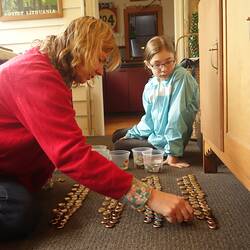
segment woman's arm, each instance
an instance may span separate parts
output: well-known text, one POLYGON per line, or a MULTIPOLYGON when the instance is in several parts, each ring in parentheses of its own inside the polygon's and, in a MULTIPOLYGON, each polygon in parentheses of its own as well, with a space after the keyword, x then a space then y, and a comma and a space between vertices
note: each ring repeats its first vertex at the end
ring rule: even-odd
POLYGON ((184 221, 188 221, 193 219, 193 210, 189 203, 185 201, 182 197, 177 196, 173 194, 161 192, 148 186, 147 184, 140 181, 134 177, 131 187, 127 194, 124 196, 123 200, 131 206, 136 209, 141 209, 147 205, 151 209, 156 212, 164 216, 166 220, 167 220, 171 223, 180 223, 184 221))

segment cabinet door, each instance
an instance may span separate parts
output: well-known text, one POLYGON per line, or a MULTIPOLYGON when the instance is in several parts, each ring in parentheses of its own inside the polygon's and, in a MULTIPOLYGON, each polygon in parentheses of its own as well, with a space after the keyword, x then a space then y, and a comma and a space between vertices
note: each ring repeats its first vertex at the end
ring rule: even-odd
POLYGON ((225 0, 225 16, 227 25, 225 27, 225 55, 225 72, 226 76, 225 81, 225 91, 226 95, 225 102, 225 152, 234 164, 230 168, 243 182, 250 189, 250 170, 249 166, 250 158, 250 77, 249 71, 250 67, 250 61, 249 57, 250 53, 250 21, 246 21, 250 16, 250 0, 241 0, 237 1, 233 0, 225 0))
POLYGON ((128 75, 125 69, 121 69, 113 72, 107 72, 105 78, 104 95, 105 97, 104 102, 105 112, 129 112, 129 101, 128 80, 128 75))
POLYGON ((201 105, 200 103, 201 111, 201 129, 205 139, 209 140, 210 142, 221 150, 223 150, 223 93, 222 70, 222 13, 221 0, 212 0, 214 1, 201 0, 199 3, 199 33, 200 61, 200 95, 201 105))
POLYGON ((142 112, 144 111, 142 103, 142 95, 144 88, 144 87, 147 82, 149 78, 149 74, 144 68, 137 67, 135 68, 130 68, 128 69, 129 81, 129 108, 130 112, 142 112))

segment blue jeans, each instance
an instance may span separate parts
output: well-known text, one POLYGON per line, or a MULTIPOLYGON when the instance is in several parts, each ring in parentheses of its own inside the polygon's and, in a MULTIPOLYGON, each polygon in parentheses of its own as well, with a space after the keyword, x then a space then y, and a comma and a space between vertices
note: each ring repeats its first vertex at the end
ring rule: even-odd
MULTIPOLYGON (((131 151, 133 149, 131 148, 140 147, 150 147, 154 148, 154 146, 150 143, 147 140, 147 138, 139 139, 135 138, 131 138, 124 140, 118 140, 123 137, 124 137, 129 129, 130 128, 123 128, 117 130, 113 133, 112 138, 113 146, 115 150, 127 150, 131 151)), ((131 155, 132 157, 132 154, 131 155)))
POLYGON ((35 197, 23 187, 23 186, 12 180, 1 176, 0 181, 0 240, 12 240, 21 238, 25 237, 30 234, 33 230, 37 222, 38 211, 36 207, 35 197))

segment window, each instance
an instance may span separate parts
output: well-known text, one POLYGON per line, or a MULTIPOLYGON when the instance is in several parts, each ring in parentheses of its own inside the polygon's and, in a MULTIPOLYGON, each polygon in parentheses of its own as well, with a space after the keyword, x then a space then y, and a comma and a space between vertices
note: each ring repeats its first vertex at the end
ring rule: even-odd
POLYGON ((142 60, 143 54, 144 49, 146 44, 149 39, 156 35, 160 35, 163 33, 162 22, 162 11, 160 6, 155 6, 147 7, 141 6, 139 7, 129 7, 124 10, 125 32, 125 39, 126 59, 127 61, 136 60, 142 60))

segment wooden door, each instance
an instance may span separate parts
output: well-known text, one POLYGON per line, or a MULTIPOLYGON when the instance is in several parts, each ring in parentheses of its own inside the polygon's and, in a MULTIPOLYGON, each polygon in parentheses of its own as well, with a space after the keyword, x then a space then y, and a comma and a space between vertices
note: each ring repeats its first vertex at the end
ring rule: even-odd
POLYGON ((145 85, 148 81, 150 77, 150 75, 146 70, 144 67, 137 67, 133 68, 129 68, 128 70, 129 76, 129 108, 130 112, 144 112, 144 110, 142 102, 142 96, 145 85))
POLYGON ((225 28, 225 76, 225 119, 225 152, 232 164, 228 166, 234 173, 245 185, 250 191, 250 73, 250 19, 250 6, 250 0, 225 0, 225 23, 227 24, 225 28))
POLYGON ((205 0, 201 0, 199 4, 199 36, 200 58, 200 95, 201 105, 200 103, 201 111, 201 128, 204 138, 214 145, 220 150, 223 150, 223 96, 222 61, 222 21, 221 0, 215 0, 209 1, 205 0))
POLYGON ((104 104, 105 112, 109 113, 118 112, 129 112, 129 101, 128 74, 126 70, 127 69, 121 69, 111 72, 107 72, 105 77, 104 92, 104 104))

